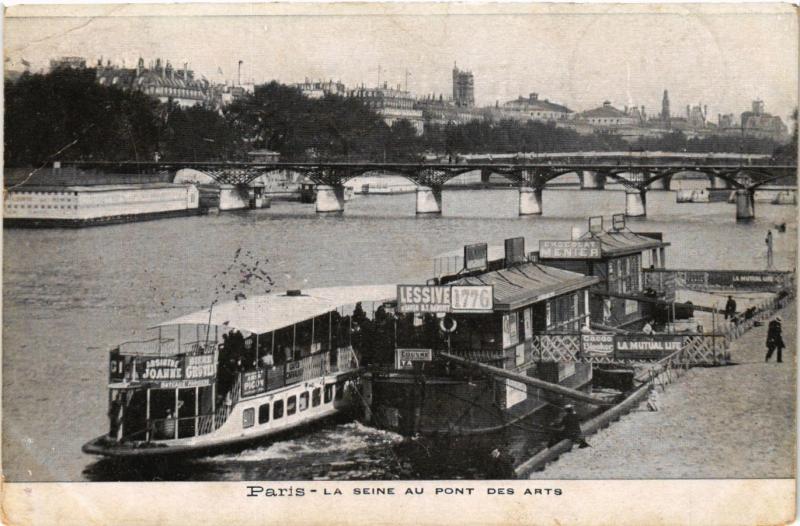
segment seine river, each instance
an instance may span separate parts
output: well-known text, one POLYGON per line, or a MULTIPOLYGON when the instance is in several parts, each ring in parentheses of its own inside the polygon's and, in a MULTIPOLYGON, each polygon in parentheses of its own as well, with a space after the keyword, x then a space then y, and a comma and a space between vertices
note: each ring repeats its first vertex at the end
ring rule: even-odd
MULTIPOLYGON (((264 478, 294 479, 325 475, 325 464, 351 458, 385 461, 400 437, 355 423, 330 424, 298 436, 233 455, 200 459, 193 465, 170 473, 121 475, 79 451, 83 443, 107 430, 107 349, 116 342, 144 338, 144 328, 166 317, 208 306, 214 295, 213 275, 227 267, 240 247, 262 258, 278 289, 423 280, 432 274, 432 256, 475 242, 502 243, 503 238, 525 236, 529 250, 538 245, 538 239, 569 238, 571 226, 586 228, 586 217, 624 212, 624 193, 618 190, 586 191, 568 190, 544 191, 544 217, 517 217, 517 191, 444 191, 443 217, 415 217, 415 195, 355 196, 342 216, 315 215, 313 205, 279 202, 265 210, 71 230, 5 230, 3 270, 3 475, 10 481, 70 481, 163 476, 182 479, 240 480, 264 478)), ((796 243, 795 207, 756 203, 757 221, 737 225, 732 204, 675 204, 675 192, 648 193, 648 219, 628 222, 633 230, 661 231, 671 243, 666 262, 672 268, 758 269, 766 266, 764 235, 777 224, 786 222, 787 233, 775 233, 775 264, 780 269, 793 268, 796 243)))

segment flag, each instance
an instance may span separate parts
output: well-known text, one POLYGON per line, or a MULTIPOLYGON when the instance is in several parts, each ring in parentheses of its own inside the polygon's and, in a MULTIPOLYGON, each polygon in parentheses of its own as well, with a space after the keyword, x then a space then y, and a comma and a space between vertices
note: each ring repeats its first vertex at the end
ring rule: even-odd
POLYGON ((30 67, 31 65, 28 61, 23 58, 22 60, 21 58, 21 64, 26 67, 30 67))
POLYGON ((224 74, 222 68, 220 67, 218 67, 218 72, 221 76, 222 75, 224 74))

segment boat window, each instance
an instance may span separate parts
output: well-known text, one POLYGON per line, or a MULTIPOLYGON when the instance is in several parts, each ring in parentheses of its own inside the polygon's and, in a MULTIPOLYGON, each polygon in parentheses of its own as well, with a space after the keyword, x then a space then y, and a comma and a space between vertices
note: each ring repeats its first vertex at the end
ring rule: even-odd
POLYGON ((319 388, 315 388, 312 393, 312 406, 315 407, 320 405, 321 393, 321 389, 319 388))
POLYGON ((249 408, 244 410, 243 415, 243 428, 248 428, 254 426, 254 418, 255 412, 254 408, 249 408))
POLYGON ((296 401, 296 396, 292 396, 288 398, 287 403, 287 416, 292 415, 296 413, 297 406, 296 401))
POLYGON ((269 422, 270 416, 270 403, 265 403, 267 404, 263 404, 259 407, 258 422, 259 424, 263 424, 269 422))
POLYGON ((345 383, 341 382, 336 384, 335 397, 336 400, 340 400, 343 398, 344 390, 344 384, 345 383))
POLYGON ((283 417, 284 409, 284 400, 278 400, 274 402, 273 409, 273 419, 279 419, 283 417))
POLYGON ((309 398, 309 392, 305 392, 300 394, 299 399, 299 411, 303 411, 307 409, 308 408, 309 398))
POLYGON ((334 384, 326 384, 325 386, 324 399, 324 403, 329 403, 332 401, 334 384))

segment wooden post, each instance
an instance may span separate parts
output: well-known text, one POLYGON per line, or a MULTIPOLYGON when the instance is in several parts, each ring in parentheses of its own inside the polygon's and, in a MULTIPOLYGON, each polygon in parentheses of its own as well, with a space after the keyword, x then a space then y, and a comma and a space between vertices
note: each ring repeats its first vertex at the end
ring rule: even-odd
POLYGON ((195 389, 195 417, 194 421, 195 425, 194 435, 197 436, 198 434, 198 430, 199 408, 199 387, 196 386, 195 389))
POLYGON ((178 416, 179 408, 179 388, 175 388, 175 410, 174 414, 175 424, 174 438, 176 439, 178 438, 179 420, 178 416))
POLYGON ((177 324, 177 343, 178 353, 182 352, 181 351, 181 324, 177 324))
POLYGON ((146 388, 146 428, 145 439, 148 443, 150 440, 150 388, 146 388))

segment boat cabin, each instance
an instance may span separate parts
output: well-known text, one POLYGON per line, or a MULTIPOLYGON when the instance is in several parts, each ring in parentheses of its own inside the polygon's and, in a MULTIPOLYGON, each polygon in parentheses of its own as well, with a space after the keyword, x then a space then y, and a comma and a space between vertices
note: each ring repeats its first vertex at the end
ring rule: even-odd
POLYGON ((591 288, 590 305, 591 321, 594 326, 633 329, 643 325, 650 314, 650 306, 636 299, 645 296, 646 288, 643 277, 643 269, 666 268, 666 248, 671 244, 663 241, 662 233, 637 233, 625 228, 624 215, 614 215, 613 229, 603 230, 602 218, 591 218, 588 232, 568 240, 541 240, 537 256, 539 261, 550 266, 598 278, 598 282, 591 288))
POLYGON ((260 426, 280 427, 282 421, 290 425, 301 417, 333 408, 341 398, 345 379, 360 366, 354 345, 361 345, 359 327, 374 317, 377 307, 396 294, 396 285, 361 287, 335 287, 264 295, 214 305, 210 308, 164 322, 152 328, 158 334, 150 340, 124 343, 110 351, 109 404, 110 431, 107 436, 114 441, 154 443, 175 440, 183 444, 223 428, 231 415, 241 411, 233 430, 237 437, 260 426), (247 401, 265 394, 276 393, 266 404, 254 402, 248 407, 247 401), (309 388, 296 393, 290 388, 304 385, 309 388))

